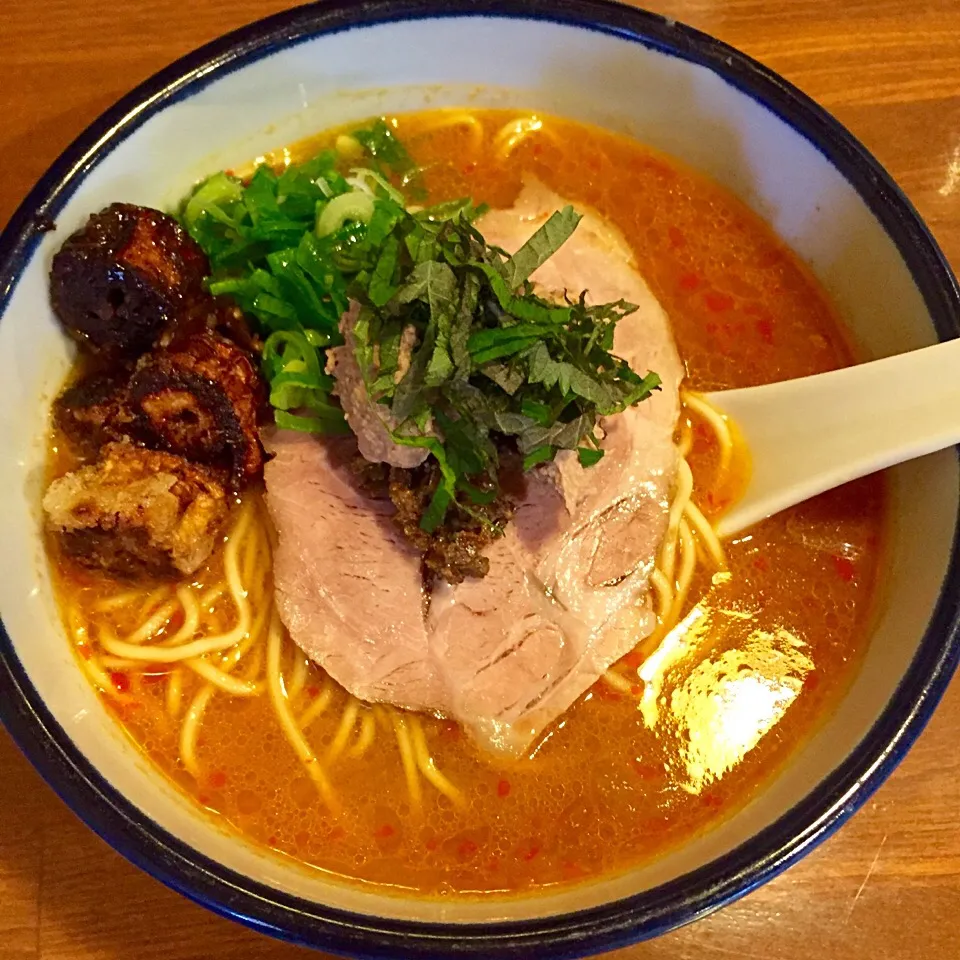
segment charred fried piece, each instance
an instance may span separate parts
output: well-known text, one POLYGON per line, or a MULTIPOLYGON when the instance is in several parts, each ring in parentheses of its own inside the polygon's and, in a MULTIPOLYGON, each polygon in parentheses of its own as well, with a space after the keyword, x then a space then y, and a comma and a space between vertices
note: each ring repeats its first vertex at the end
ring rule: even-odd
POLYGON ((66 389, 53 403, 53 419, 55 424, 81 452, 88 456, 93 455, 107 442, 128 439, 141 439, 144 432, 142 419, 133 409, 128 386, 128 377, 123 375, 95 374, 84 378, 66 389))
POLYGON ((53 404, 54 421, 83 455, 93 456, 105 442, 124 440, 165 450, 226 471, 237 488, 259 475, 263 463, 257 432, 258 413, 264 401, 264 384, 250 356, 235 345, 207 331, 174 341, 175 345, 143 355, 133 375, 125 373, 94 374, 69 387, 53 404))
POLYGON ((49 527, 57 534, 66 552, 88 567, 103 569, 116 575, 132 577, 148 574, 171 576, 188 575, 196 571, 211 553, 228 513, 227 494, 211 471, 164 452, 146 450, 126 443, 108 443, 103 449, 101 458, 96 465, 86 466, 53 482, 42 500, 49 527))
POLYGON ((172 217, 152 209, 128 204, 114 204, 90 217, 85 227, 68 238, 53 259, 51 271, 51 296, 54 309, 67 332, 90 352, 118 358, 132 358, 149 349, 183 312, 185 304, 193 297, 206 298, 201 282, 210 269, 205 254, 172 217))
POLYGON ((504 527, 513 516, 514 508, 509 498, 502 494, 490 504, 475 506, 475 517, 458 510, 449 511, 445 522, 430 534, 420 529, 420 522, 440 479, 437 461, 431 460, 415 469, 391 468, 389 478, 389 495, 397 509, 393 520, 412 544, 421 552, 424 580, 428 584, 439 578, 451 583, 458 583, 469 577, 483 578, 489 571, 489 560, 481 553, 485 547, 502 535, 504 527))
POLYGON ((135 407, 143 416, 146 427, 161 447, 195 461, 223 467, 228 470, 234 484, 239 486, 259 475, 264 459, 257 432, 258 415, 265 399, 262 380, 250 357, 235 345, 211 333, 193 335, 166 350, 157 351, 142 358, 130 382, 130 394, 135 407))
POLYGON ((185 313, 173 329, 161 338, 159 345, 176 347, 177 341, 199 333, 208 332, 215 333, 238 346, 249 354, 256 355, 260 353, 262 342, 251 331, 249 322, 241 309, 225 297, 213 297, 205 293, 191 298, 186 305, 185 313))

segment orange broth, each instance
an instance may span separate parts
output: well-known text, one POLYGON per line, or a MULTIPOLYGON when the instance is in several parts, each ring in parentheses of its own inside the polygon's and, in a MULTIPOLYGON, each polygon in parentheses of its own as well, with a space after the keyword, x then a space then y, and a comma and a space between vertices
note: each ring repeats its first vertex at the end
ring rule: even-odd
MULTIPOLYGON (((425 785, 421 812, 411 805, 395 740, 382 728, 360 759, 341 756, 329 773, 344 807, 339 816, 330 815, 281 732, 266 697, 213 696, 198 739, 199 781, 186 772, 178 756, 179 723, 168 716, 156 675, 113 671, 105 701, 152 760, 202 806, 252 839, 339 877, 436 894, 516 893, 626 870, 703 831, 741 806, 813 731, 846 687, 868 641, 883 541, 885 486, 881 476, 861 480, 766 521, 727 545, 729 574, 698 566, 680 658, 624 695, 600 681, 545 734, 527 759, 509 762, 484 754, 452 722, 424 717, 425 738, 437 765, 468 799, 463 810, 425 785)), ((619 227, 635 252, 639 268, 670 315, 691 388, 703 390, 750 385, 810 374, 850 364, 854 357, 836 313, 809 271, 744 204, 709 179, 627 138, 550 116, 503 161, 495 156, 493 138, 518 112, 474 110, 484 134, 478 147, 475 126, 437 124, 446 114, 432 111, 396 118, 397 133, 423 168, 431 202, 469 194, 496 207, 511 205, 525 177, 535 176, 576 205, 588 205, 619 227)), ((62 603, 83 608, 124 588, 105 577, 81 571, 54 554, 62 603)), ((691 462, 696 498, 707 515, 715 515, 725 494, 710 487, 717 454, 704 427, 695 425, 691 462)), ((308 730, 308 739, 320 757, 336 735, 344 693, 338 690, 330 707, 308 730)), ((286 154, 296 161, 333 144, 338 130, 295 145, 286 154)), ((303 704, 318 694, 323 676, 311 666, 301 696, 303 704)), ((54 475, 70 468, 55 440, 50 464, 54 475)), ((220 574, 216 555, 198 579, 213 582, 220 574)), ((186 681, 185 698, 200 687, 195 677, 186 681)))

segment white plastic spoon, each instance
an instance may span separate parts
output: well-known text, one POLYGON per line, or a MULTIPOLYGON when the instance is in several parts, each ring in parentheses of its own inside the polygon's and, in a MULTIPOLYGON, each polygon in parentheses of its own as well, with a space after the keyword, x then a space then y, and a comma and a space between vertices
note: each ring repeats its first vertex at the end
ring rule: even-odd
POLYGON ((705 399, 737 425, 752 459, 752 473, 742 498, 718 522, 718 534, 729 536, 760 520, 832 488, 887 467, 960 443, 960 338, 896 356, 822 374, 762 386, 704 394, 705 399))

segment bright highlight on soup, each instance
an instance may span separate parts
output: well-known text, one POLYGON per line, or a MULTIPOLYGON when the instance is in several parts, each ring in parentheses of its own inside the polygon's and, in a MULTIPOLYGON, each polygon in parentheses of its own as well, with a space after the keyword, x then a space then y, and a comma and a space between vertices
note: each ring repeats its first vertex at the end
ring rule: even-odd
POLYGON ((814 730, 849 682, 866 645, 883 547, 884 479, 869 477, 773 517, 733 541, 719 542, 710 523, 742 490, 750 466, 733 429, 697 393, 818 373, 853 361, 841 324, 818 283, 763 222, 717 184, 632 140, 563 119, 493 110, 432 110, 320 134, 240 171, 211 176, 183 204, 180 226, 160 213, 119 204, 97 215, 59 253, 52 270, 53 307, 81 349, 76 369, 54 409, 47 511, 49 557, 68 635, 82 668, 134 741, 189 797, 248 838, 335 876, 434 894, 518 893, 625 871, 689 839, 740 808, 814 730))

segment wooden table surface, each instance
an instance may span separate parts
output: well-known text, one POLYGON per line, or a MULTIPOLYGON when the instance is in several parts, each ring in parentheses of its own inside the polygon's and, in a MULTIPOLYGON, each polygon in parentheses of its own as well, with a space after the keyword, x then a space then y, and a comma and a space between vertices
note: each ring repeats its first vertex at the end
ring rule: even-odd
MULTIPOLYGON (((785 875, 704 921, 656 941, 617 953, 618 960, 754 958, 758 960, 922 960, 960 956, 960 752, 955 747, 960 718, 960 683, 955 683, 913 752, 871 802, 835 837, 785 875)), ((956 268, 960 269, 960 0, 651 0, 647 6, 713 34, 771 66, 827 107, 879 157, 919 209, 956 268)), ((319 955, 272 941, 203 911, 136 870, 80 824, 0 732, 0 960, 207 960, 282 960, 319 955)), ((84 0, 0 0, 0 222, 4 224, 23 195, 68 142, 120 95, 176 57, 227 30, 290 5, 276 0, 139 0, 104 6, 84 0)))

